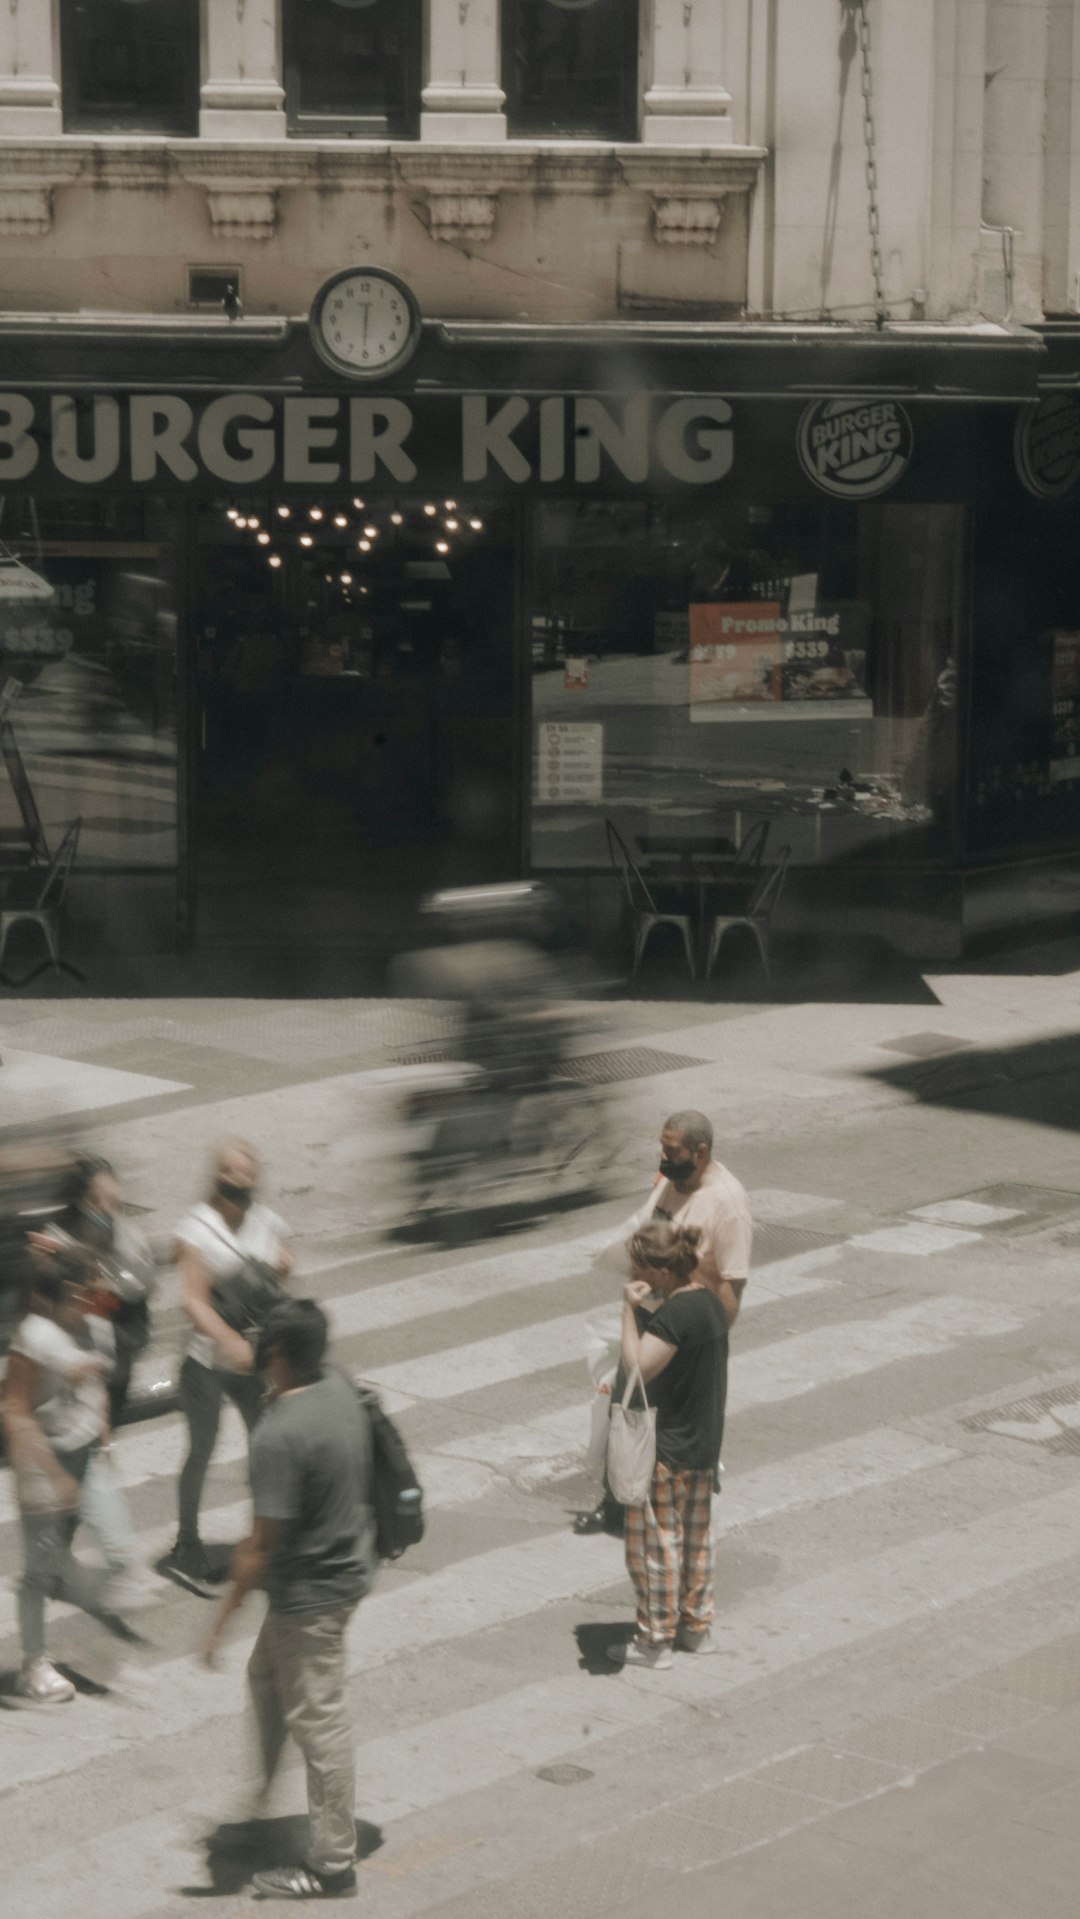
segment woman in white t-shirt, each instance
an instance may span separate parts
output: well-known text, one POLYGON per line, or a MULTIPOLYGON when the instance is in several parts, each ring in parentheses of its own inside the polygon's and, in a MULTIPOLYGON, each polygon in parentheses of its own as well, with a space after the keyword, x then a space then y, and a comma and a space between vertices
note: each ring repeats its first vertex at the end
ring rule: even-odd
POLYGON ((199 1535, 199 1511, 203 1487, 217 1437, 223 1394, 233 1400, 250 1431, 261 1410, 261 1387, 254 1372, 252 1346, 218 1313, 213 1301, 214 1286, 230 1278, 248 1259, 256 1259, 286 1279, 292 1264, 284 1221, 255 1200, 259 1169, 255 1152, 243 1141, 224 1144, 216 1154, 208 1199, 194 1206, 176 1229, 183 1304, 192 1328, 180 1373, 179 1397, 190 1431, 190 1446, 178 1485, 179 1521, 177 1541, 165 1564, 170 1575, 192 1590, 205 1594, 213 1588, 214 1576, 199 1535))
POLYGON ((40 1706, 72 1701, 75 1686, 49 1662, 45 1650, 45 1605, 50 1597, 75 1605, 125 1639, 138 1637, 111 1608, 108 1591, 113 1570, 85 1565, 70 1550, 79 1519, 81 1491, 108 1425, 107 1379, 111 1364, 108 1352, 98 1348, 88 1307, 94 1268, 79 1248, 40 1257, 31 1266, 25 1307, 11 1341, 0 1413, 14 1471, 23 1538, 24 1568, 17 1598, 23 1663, 7 1703, 40 1706))

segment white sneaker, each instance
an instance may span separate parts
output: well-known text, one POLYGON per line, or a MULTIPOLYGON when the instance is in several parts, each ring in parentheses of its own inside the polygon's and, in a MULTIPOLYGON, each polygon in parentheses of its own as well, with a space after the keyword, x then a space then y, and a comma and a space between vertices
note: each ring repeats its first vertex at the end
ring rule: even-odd
POLYGON ((719 1650, 709 1627, 696 1630, 680 1624, 675 1639, 675 1649, 682 1652, 700 1655, 714 1654, 719 1650))
POLYGON ((672 1667, 672 1653, 669 1643, 647 1644, 634 1639, 609 1646, 606 1650, 606 1656, 613 1664, 653 1670, 662 1670, 672 1667))
POLYGON ((45 1656, 41 1656, 27 1664, 17 1676, 14 1683, 13 1694, 17 1702, 28 1705, 45 1705, 69 1702, 75 1698, 75 1688, 72 1682, 62 1676, 45 1656))

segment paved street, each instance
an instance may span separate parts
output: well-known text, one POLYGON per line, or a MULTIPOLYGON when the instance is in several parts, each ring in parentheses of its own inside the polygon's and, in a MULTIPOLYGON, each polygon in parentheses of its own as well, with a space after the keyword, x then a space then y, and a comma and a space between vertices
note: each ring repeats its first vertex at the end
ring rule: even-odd
MULTIPOLYGON (((394 1236, 403 1203, 396 1107, 411 1054, 439 1050, 442 1009, 419 1002, 5 1000, 0 1006, 0 1138, 59 1124, 113 1157, 150 1231, 164 1233, 201 1186, 211 1141, 239 1131, 266 1154, 266 1196, 295 1226, 299 1269, 329 1310, 341 1358, 379 1385, 407 1435, 425 1487, 429 1532, 358 1610, 350 1646, 363 1847, 360 1900, 377 1919, 645 1919, 659 1911, 759 1919, 786 1912, 991 1919, 1073 1910, 1080 1860, 1080 1386, 1079 951, 1061 947, 914 984, 907 997, 805 1006, 633 1003, 596 1007, 585 1047, 603 1058, 623 1145, 609 1196, 493 1240, 445 1249, 394 1236), (586 1426, 585 1326, 616 1291, 594 1256, 651 1182, 659 1121, 687 1104, 714 1116, 718 1153, 751 1189, 757 1222, 755 1269, 733 1337, 723 1495, 717 1505, 718 1658, 617 1674, 601 1654, 633 1617, 619 1542, 569 1530, 596 1493, 580 1469, 586 1426)), ((243 1616, 220 1674, 192 1658, 211 1608, 148 1572, 138 1616, 153 1649, 123 1657, 87 1621, 54 1608, 50 1649, 81 1681, 73 1706, 0 1716, 3 1909, 19 1919, 155 1919, 246 1912, 249 1860, 207 1859, 199 1838, 236 1805, 244 1783, 243 1667, 256 1609, 243 1616)), ((124 1429, 114 1448, 148 1565, 172 1540, 181 1422, 168 1415, 124 1429)), ((205 1495, 207 1537, 235 1539, 246 1523, 243 1434, 229 1413, 205 1495)), ((0 1665, 14 1665, 17 1532, 12 1485, 0 1477, 0 1665)), ((281 1779, 263 1840, 283 1860, 297 1856, 304 1780, 295 1765, 281 1779)), ((175 1326, 175 1280, 163 1283, 160 1323, 175 1326)))

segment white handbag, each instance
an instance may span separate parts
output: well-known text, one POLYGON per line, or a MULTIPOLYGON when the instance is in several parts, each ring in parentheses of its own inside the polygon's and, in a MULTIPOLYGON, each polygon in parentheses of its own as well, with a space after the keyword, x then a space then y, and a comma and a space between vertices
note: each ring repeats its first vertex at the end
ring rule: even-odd
POLYGON ((645 1503, 650 1491, 656 1460, 656 1410, 647 1404, 644 1385, 639 1366, 635 1365, 628 1377, 622 1400, 612 1403, 609 1420, 607 1459, 608 1482, 614 1499, 624 1506, 639 1506, 645 1503), (643 1403, 639 1409, 630 1406, 636 1388, 643 1403))

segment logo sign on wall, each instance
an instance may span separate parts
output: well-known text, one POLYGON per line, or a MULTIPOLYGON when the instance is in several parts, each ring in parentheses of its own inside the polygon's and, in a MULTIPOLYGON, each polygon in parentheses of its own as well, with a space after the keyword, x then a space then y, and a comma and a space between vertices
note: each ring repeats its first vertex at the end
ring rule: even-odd
POLYGON ((1018 475, 1029 492, 1041 499, 1061 498, 1074 484, 1080 472, 1080 402, 1069 393, 1053 393, 1020 410, 1014 433, 1014 455, 1018 475))
POLYGON ((910 461, 914 442, 910 419, 899 401, 883 398, 854 398, 850 397, 815 400, 803 413, 798 432, 798 453, 804 471, 815 485, 836 498, 868 499, 886 491, 898 481, 910 461))

